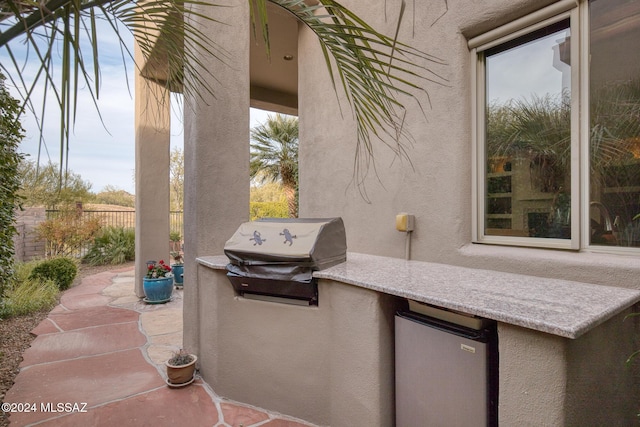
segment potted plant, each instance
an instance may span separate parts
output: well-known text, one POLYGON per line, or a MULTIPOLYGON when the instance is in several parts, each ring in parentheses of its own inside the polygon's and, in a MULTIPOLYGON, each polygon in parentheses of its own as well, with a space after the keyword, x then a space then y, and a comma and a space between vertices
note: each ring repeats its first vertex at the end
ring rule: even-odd
POLYGON ((167 383, 169 386, 176 387, 185 386, 194 381, 195 366, 197 359, 196 355, 188 353, 184 349, 180 349, 180 351, 174 353, 172 357, 166 362, 167 374, 167 383))
POLYGON ((170 240, 170 250, 173 251, 177 252, 181 250, 181 242, 182 238, 180 233, 177 231, 171 231, 169 236, 170 240))
POLYGON ((147 271, 145 276, 143 279, 143 286, 145 297, 144 301, 151 304, 167 303, 170 300, 173 288, 173 276, 171 267, 162 260, 158 262, 154 261, 147 261, 147 271))
POLYGON ((172 251, 170 254, 174 261, 171 265, 172 270, 173 274, 173 282, 176 288, 183 288, 183 277, 184 269, 183 260, 183 256, 180 252, 176 251, 172 251))

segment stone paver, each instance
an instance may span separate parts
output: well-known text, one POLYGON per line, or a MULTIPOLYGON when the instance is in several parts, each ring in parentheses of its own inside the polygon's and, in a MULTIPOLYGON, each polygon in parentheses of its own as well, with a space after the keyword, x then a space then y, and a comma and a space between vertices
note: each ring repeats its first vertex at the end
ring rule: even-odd
POLYGON ((24 354, 20 372, 4 400, 10 402, 34 403, 36 411, 15 413, 10 416, 11 427, 34 424, 52 426, 147 426, 274 427, 314 427, 305 422, 219 397, 199 377, 189 386, 175 389, 167 387, 164 362, 182 346, 182 290, 175 290, 170 303, 158 305, 146 304, 134 295, 134 271, 130 268, 101 273, 84 279, 80 285, 65 292, 59 305, 31 332, 37 337, 24 354))
POLYGON ((23 361, 20 366, 28 366, 37 364, 109 353, 141 347, 146 343, 146 339, 140 331, 136 322, 99 326, 66 332, 43 335, 33 342, 32 346, 26 350, 23 356, 23 361))
POLYGON ((140 318, 142 327, 148 336, 155 336, 178 332, 181 333, 183 329, 182 312, 180 309, 174 308, 169 308, 165 310, 141 313, 140 318))
POLYGON ((117 426, 165 426, 169 425, 185 427, 210 427, 218 424, 219 418, 215 405, 211 405, 211 398, 203 386, 194 385, 181 389, 170 389, 165 386, 122 401, 116 401, 82 414, 74 414, 60 421, 57 425, 70 427, 106 425, 117 426), (167 402, 171 402, 171 409, 167 410, 167 402))
POLYGON ((59 332, 61 331, 53 321, 49 318, 45 319, 30 332, 35 336, 37 336, 52 333, 59 332))
POLYGON ((221 403, 221 408, 225 422, 233 426, 240 425, 251 425, 268 420, 269 418, 266 413, 255 409, 234 404, 228 403, 221 403))
POLYGON ((47 318, 53 323, 62 331, 67 331, 102 325, 106 325, 119 323, 134 322, 138 322, 138 313, 128 310, 106 306, 101 306, 88 309, 77 310, 51 314, 47 318))
MULTIPOLYGON (((6 395, 5 402, 33 402, 39 406, 49 403, 67 403, 85 405, 88 412, 100 405, 131 397, 149 390, 165 386, 164 381, 154 367, 150 366, 138 348, 126 351, 24 367, 16 378, 16 382, 6 395)), ((55 421, 59 413, 40 411, 28 413, 15 413, 10 416, 11 425, 23 426, 37 421, 48 420, 55 421)))

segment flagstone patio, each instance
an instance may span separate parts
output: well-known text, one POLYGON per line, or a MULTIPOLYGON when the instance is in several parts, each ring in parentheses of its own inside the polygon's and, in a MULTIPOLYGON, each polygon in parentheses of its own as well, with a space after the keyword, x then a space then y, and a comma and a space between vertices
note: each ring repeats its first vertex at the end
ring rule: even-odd
POLYGON ((198 376, 192 385, 182 388, 168 388, 163 362, 182 346, 182 290, 174 290, 170 303, 158 305, 147 305, 134 295, 134 269, 128 268, 101 273, 85 278, 81 284, 63 293, 60 304, 31 332, 37 336, 26 352, 14 384, 5 397, 5 403, 29 403, 22 411, 11 413, 10 424, 18 426, 41 424, 51 426, 66 426, 89 425, 96 426, 131 425, 175 426, 308 427, 312 425, 290 417, 228 400, 219 396, 198 376))

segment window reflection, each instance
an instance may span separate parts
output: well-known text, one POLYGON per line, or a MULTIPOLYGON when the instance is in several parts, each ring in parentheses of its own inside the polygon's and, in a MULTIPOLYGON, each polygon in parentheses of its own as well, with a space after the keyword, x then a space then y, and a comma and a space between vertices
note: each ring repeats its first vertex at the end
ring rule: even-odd
POLYGON ((565 20, 494 48, 485 51, 486 89, 486 155, 485 234, 571 239, 570 184, 571 135, 570 130, 570 76, 569 21, 565 20))
POLYGON ((640 247, 640 29, 640 1, 596 0, 590 2, 590 122, 591 126, 590 153, 591 178, 590 183, 590 244, 640 247))

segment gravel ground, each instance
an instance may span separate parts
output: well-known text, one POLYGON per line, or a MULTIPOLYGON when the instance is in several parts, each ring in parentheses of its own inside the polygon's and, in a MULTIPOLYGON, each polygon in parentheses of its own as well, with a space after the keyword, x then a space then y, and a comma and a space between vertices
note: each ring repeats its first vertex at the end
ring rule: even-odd
MULTIPOLYGON (((6 393, 14 383, 14 379, 19 370, 18 367, 22 360, 22 353, 28 348, 35 337, 29 332, 48 316, 48 310, 27 315, 4 320, 0 320, 0 403, 4 401, 6 393)), ((111 265, 103 266, 91 266, 81 265, 79 269, 78 274, 72 286, 78 285, 84 277, 102 272, 134 265, 133 262, 115 266, 111 265)), ((8 420, 4 413, 0 413, 0 427, 5 427, 9 425, 8 420)))

